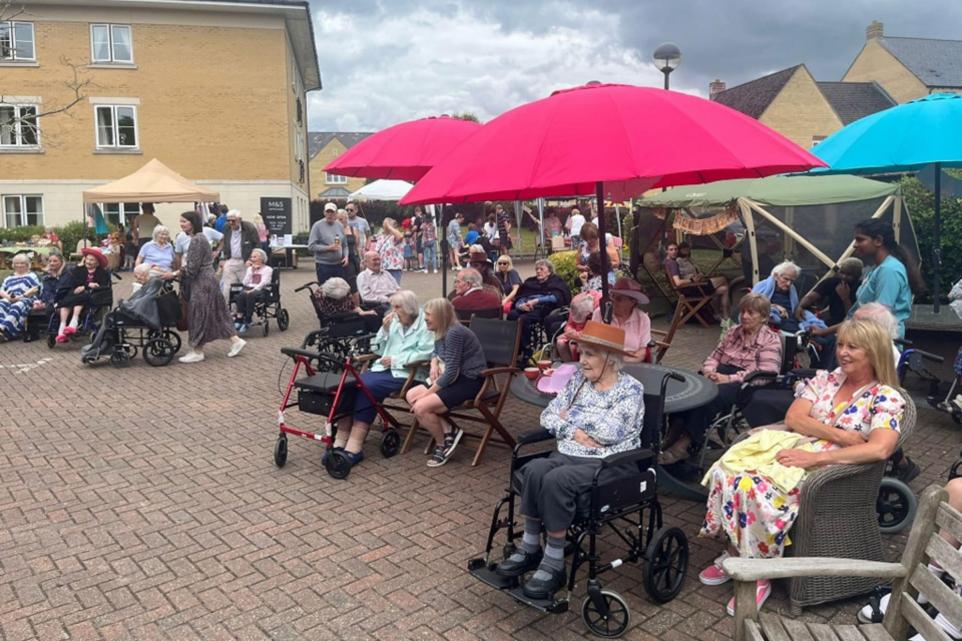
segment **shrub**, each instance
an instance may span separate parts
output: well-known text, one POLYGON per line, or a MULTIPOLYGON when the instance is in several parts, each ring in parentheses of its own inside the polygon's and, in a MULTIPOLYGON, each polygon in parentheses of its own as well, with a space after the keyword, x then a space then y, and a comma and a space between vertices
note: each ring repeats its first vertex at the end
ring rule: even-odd
POLYGON ((44 231, 44 226, 20 226, 22 227, 4 228, 0 229, 0 241, 19 242, 27 242, 34 236, 41 235, 44 231))
POLYGON ((582 285, 577 268, 577 252, 572 250, 557 252, 552 253, 547 259, 553 266, 555 273, 565 281, 571 291, 572 295, 580 291, 582 285))
MULTIPOLYGON (((901 183, 905 205, 913 222, 918 241, 923 276, 928 287, 933 287, 932 252, 934 245, 934 194, 914 176, 906 176, 901 179, 901 183)), ((947 196, 942 199, 941 208, 942 224, 941 239, 942 259, 940 296, 944 298, 954 282, 962 277, 962 199, 947 196)), ((933 293, 930 291, 921 297, 917 297, 916 303, 931 302, 933 293)))

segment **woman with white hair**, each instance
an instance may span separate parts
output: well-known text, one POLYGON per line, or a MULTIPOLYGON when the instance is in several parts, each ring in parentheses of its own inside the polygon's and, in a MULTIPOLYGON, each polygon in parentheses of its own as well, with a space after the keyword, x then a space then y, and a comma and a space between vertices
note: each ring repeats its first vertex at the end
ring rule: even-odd
MULTIPOLYGON (((434 345, 434 336, 427 328, 415 294, 409 290, 401 290, 390 296, 391 311, 385 317, 377 334, 371 344, 372 351, 380 356, 361 376, 362 383, 370 392, 376 402, 381 402, 391 394, 398 392, 403 388, 408 376, 407 366, 411 363, 427 360, 431 357, 434 345)), ((354 394, 352 415, 339 420, 333 449, 342 451, 345 458, 352 467, 363 459, 363 444, 376 413, 375 408, 368 395, 357 389, 354 394)))
POLYGON ((234 325, 240 335, 247 333, 252 322, 252 317, 256 303, 266 298, 272 279, 273 270, 267 263, 267 254, 263 249, 255 248, 251 253, 249 264, 242 280, 243 290, 236 295, 235 306, 234 325))
POLYGON ((148 264, 151 269, 151 276, 161 277, 172 271, 175 257, 174 247, 172 243, 169 229, 162 225, 156 225, 153 230, 151 241, 145 243, 140 250, 134 266, 148 264))
POLYGON ((794 284, 802 274, 799 266, 790 261, 784 261, 774 267, 769 277, 761 281, 753 287, 752 292, 765 296, 771 303, 770 322, 783 331, 794 333, 800 330, 806 330, 814 328, 824 329, 826 325, 822 320, 807 310, 802 313, 800 322, 796 317, 796 311, 799 306, 799 298, 797 290, 794 284))
POLYGON ((40 292, 41 284, 39 277, 30 270, 30 261, 26 254, 21 253, 15 255, 12 260, 13 273, 5 278, 0 289, 0 339, 9 340, 18 337, 24 327, 24 322, 32 307, 35 299, 40 292))

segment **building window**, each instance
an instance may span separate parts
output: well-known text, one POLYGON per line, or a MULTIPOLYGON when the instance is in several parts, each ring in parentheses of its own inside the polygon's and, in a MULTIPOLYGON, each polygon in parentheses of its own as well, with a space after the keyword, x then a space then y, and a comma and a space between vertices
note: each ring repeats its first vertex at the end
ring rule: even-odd
POLYGON ((303 121, 303 108, 302 103, 300 98, 297 98, 296 103, 296 121, 298 125, 301 125, 303 121))
POLYGON ((299 175, 299 183, 303 183, 306 178, 306 166, 303 160, 298 159, 299 175))
POLYGON ((137 216, 140 212, 139 203, 102 203, 100 207, 107 222, 116 225, 126 225, 128 218, 137 216))
POLYGON ((0 24, 0 60, 17 60, 32 61, 36 59, 34 29, 33 22, 3 21, 0 24))
POLYGON ((345 176, 338 175, 325 172, 325 180, 326 184, 338 185, 347 183, 347 177, 345 176))
POLYGON ((95 63, 116 63, 133 64, 131 29, 130 25, 96 24, 91 24, 91 61, 95 63))
POLYGON ((106 105, 99 105, 95 107, 96 119, 96 136, 98 148, 136 149, 138 145, 136 114, 136 107, 132 106, 106 105))
POLYGON ((36 105, 20 105, 0 104, 0 148, 39 147, 39 131, 36 105))
POLYGON ((42 195, 2 195, 7 229, 20 226, 33 225, 39 226, 44 224, 42 195))

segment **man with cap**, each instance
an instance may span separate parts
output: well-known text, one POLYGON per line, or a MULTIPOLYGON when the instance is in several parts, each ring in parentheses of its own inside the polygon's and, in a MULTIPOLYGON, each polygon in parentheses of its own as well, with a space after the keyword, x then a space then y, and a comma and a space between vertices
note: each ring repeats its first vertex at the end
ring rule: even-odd
POLYGON ((246 263, 250 258, 252 252, 259 244, 259 238, 257 230, 253 223, 241 220, 240 210, 232 209, 227 212, 226 216, 227 224, 224 229, 223 242, 224 259, 222 267, 221 289, 226 301, 229 301, 231 284, 242 284, 246 271, 246 263))
POLYGON ((534 599, 548 599, 566 582, 565 551, 565 533, 574 521, 579 496, 589 491, 597 474, 599 484, 637 474, 637 463, 620 464, 599 471, 603 459, 640 448, 644 416, 644 388, 638 380, 623 371, 625 338, 623 329, 589 320, 579 338, 581 367, 541 414, 541 426, 556 437, 557 447, 548 456, 532 460, 521 468, 521 490, 520 513, 524 516, 523 535, 519 548, 496 566, 496 573, 504 577, 518 577, 535 569, 522 588, 525 595, 534 599), (545 535, 546 544, 542 550, 542 531, 545 535))
POLYGON ((308 249, 314 253, 317 279, 318 284, 322 284, 330 278, 336 277, 344 278, 344 269, 348 261, 348 249, 344 230, 337 218, 337 207, 335 203, 329 202, 324 205, 324 217, 312 226, 308 241, 308 249))
POLYGON ((494 267, 483 246, 477 244, 469 246, 469 258, 468 260, 470 267, 476 270, 480 273, 483 283, 487 287, 492 287, 496 291, 500 293, 501 289, 501 284, 494 272, 494 267))

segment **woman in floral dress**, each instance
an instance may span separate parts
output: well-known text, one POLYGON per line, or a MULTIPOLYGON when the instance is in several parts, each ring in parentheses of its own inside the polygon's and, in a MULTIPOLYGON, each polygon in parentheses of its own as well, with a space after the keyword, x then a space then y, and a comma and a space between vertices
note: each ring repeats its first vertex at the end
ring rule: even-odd
POLYGON ((403 251, 404 235, 398 228, 395 220, 389 217, 384 219, 381 233, 377 235, 375 242, 375 249, 382 259, 382 268, 393 276, 400 286, 404 265, 404 256, 403 251))
MULTIPOLYGON (((840 367, 833 371, 820 371, 800 389, 784 420, 788 429, 804 437, 791 449, 773 449, 775 455, 760 455, 735 470, 722 459, 709 470, 704 482, 709 488, 706 517, 699 536, 728 539, 729 549, 698 575, 705 585, 719 585, 730 580, 721 567, 722 562, 729 554, 758 559, 781 557, 790 541, 788 535, 799 511, 800 484, 805 472, 796 475, 791 488, 786 488, 785 478, 797 473, 833 463, 862 464, 885 460, 895 451, 906 402, 898 391, 890 338, 880 325, 871 321, 849 320, 839 328, 837 354, 840 367), (757 471, 762 467, 771 471, 768 475, 757 471)), ((771 592, 770 581, 758 581, 755 602, 760 608, 771 592)), ((733 598, 728 605, 728 614, 734 615, 733 598)), ((751 438, 766 437, 763 432, 751 438)))

